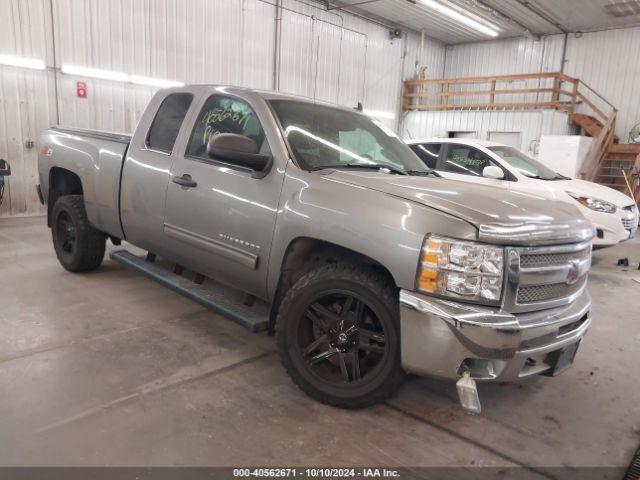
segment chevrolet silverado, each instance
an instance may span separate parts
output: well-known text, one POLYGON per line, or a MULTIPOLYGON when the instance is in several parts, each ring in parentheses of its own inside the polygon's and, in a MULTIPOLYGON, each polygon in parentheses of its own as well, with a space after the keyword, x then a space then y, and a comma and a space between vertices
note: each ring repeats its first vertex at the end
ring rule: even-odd
POLYGON ((535 195, 446 179, 429 169, 389 128, 359 112, 282 94, 234 87, 198 85, 157 91, 132 136, 98 131, 51 127, 40 136, 38 193, 47 210, 55 251, 62 266, 73 273, 97 269, 103 260, 107 239, 119 246, 123 240, 148 252, 146 257, 114 249, 110 256, 254 330, 267 329, 275 335, 282 363, 294 382, 305 392, 320 401, 347 408, 368 406, 389 397, 399 386, 406 372, 457 380, 463 406, 479 411, 475 381, 511 381, 534 375, 554 376, 568 368, 591 321, 590 300, 586 287, 594 229, 570 203, 549 201, 535 195))

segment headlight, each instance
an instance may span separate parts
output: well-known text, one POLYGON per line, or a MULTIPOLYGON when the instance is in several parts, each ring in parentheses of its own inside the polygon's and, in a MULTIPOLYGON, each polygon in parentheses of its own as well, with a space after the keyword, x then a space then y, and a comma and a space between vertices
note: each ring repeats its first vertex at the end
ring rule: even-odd
POLYGON ((421 292, 486 303, 496 303, 500 300, 502 291, 504 266, 504 248, 432 235, 426 238, 421 254, 421 260, 417 277, 417 289, 421 292))
POLYGON ((584 206, 592 210, 600 212, 609 213, 616 213, 617 206, 609 202, 591 197, 585 196, 581 196, 570 192, 566 192, 574 199, 584 206))

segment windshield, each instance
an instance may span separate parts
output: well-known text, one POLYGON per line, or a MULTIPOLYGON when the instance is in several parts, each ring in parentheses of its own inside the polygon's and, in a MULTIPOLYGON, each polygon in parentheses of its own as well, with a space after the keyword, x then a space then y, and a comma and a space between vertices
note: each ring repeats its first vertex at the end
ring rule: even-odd
POLYGON ((541 163, 527 156, 518 150, 512 147, 502 146, 497 147, 488 147, 488 149, 500 156, 506 162, 513 168, 525 176, 545 180, 557 180, 569 178, 555 172, 541 163))
POLYGON ((359 113, 303 102, 287 100, 274 100, 270 102, 284 130, 285 136, 298 163, 303 169, 312 170, 326 168, 386 168, 397 173, 412 172, 426 172, 430 171, 423 163, 392 131, 382 124, 374 121, 359 113))

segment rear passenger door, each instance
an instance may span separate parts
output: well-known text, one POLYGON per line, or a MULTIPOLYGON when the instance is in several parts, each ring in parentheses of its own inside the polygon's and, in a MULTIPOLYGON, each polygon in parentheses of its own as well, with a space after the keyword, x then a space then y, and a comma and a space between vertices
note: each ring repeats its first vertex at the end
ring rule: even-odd
POLYGON ((166 191, 172 164, 177 154, 176 143, 186 118, 194 101, 194 94, 187 92, 177 92, 166 95, 161 92, 152 99, 136 130, 129 147, 123 168, 121 179, 113 178, 114 185, 105 185, 110 188, 118 189, 117 181, 121 182, 120 206, 121 220, 127 241, 147 250, 166 256, 162 241, 166 191))
POLYGON ((217 133, 231 133, 247 136, 257 144, 260 152, 268 155, 271 151, 262 123, 272 120, 259 117, 247 100, 236 96, 221 94, 214 94, 202 99, 197 116, 190 123, 186 144, 172 166, 167 192, 166 215, 163 228, 164 240, 176 259, 184 265, 227 284, 259 296, 265 296, 268 259, 273 235, 284 172, 274 167, 261 179, 250 169, 207 155, 207 141, 217 133), (190 179, 191 186, 184 186, 184 179, 190 179))

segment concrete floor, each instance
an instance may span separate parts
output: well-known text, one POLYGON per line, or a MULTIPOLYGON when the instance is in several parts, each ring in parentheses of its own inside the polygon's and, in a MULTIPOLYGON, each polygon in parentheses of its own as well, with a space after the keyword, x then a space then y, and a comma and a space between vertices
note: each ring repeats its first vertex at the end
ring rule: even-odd
POLYGON ((636 269, 640 258, 640 241, 632 241, 614 248, 595 252, 589 289, 594 299, 594 323, 581 348, 574 367, 558 378, 541 377, 519 384, 479 386, 484 413, 475 416, 460 410, 453 385, 416 377, 410 378, 395 399, 364 411, 343 411, 311 401, 294 386, 279 364, 273 339, 264 334, 254 334, 108 259, 94 274, 73 275, 63 270, 57 262, 43 218, 0 219, 0 465, 114 465, 125 466, 168 465, 213 466, 218 465, 503 466, 627 466, 640 441, 640 391, 637 369, 640 364, 640 271, 614 266, 617 258, 627 255, 636 269))

